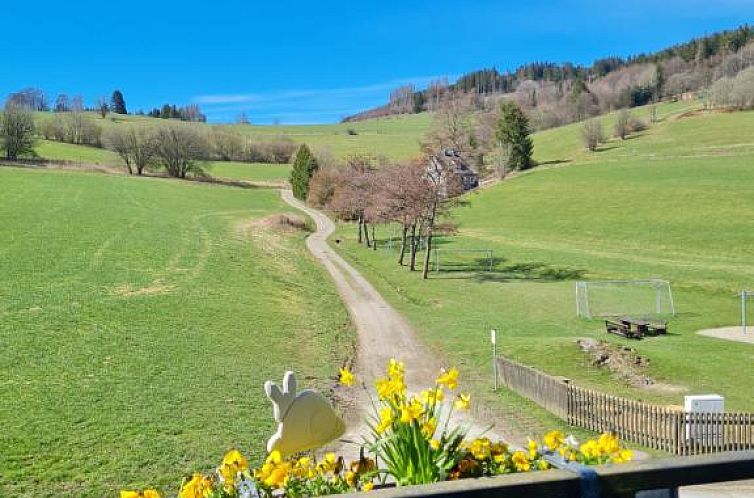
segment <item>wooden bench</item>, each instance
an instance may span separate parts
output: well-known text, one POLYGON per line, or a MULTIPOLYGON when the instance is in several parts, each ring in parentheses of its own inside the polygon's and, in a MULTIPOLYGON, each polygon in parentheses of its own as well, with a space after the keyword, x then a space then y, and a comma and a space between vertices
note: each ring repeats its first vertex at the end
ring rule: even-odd
POLYGON ((646 336, 655 336, 667 333, 667 324, 663 321, 653 321, 642 319, 638 319, 630 317, 622 317, 614 319, 605 319, 606 332, 613 333, 627 338, 636 339, 641 339, 646 336))

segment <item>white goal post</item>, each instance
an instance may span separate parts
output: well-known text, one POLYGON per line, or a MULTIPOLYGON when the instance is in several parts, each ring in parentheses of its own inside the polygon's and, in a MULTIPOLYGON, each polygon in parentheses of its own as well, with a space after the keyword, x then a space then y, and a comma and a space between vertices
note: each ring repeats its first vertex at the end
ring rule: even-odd
POLYGON ((435 272, 439 272, 441 267, 441 259, 442 255, 455 254, 482 254, 485 256, 481 259, 486 260, 486 271, 492 271, 493 265, 493 253, 491 249, 433 249, 433 264, 435 272))
POLYGON ((742 333, 745 334, 747 333, 747 328, 749 325, 747 319, 747 301, 750 299, 754 299, 754 291, 750 291, 742 290, 740 294, 741 304, 741 325, 742 333))
POLYGON ((576 283, 576 312, 578 317, 589 319, 596 317, 609 317, 628 316, 650 318, 676 315, 670 281, 659 279, 646 279, 644 280, 616 280, 594 281, 580 281, 576 283))

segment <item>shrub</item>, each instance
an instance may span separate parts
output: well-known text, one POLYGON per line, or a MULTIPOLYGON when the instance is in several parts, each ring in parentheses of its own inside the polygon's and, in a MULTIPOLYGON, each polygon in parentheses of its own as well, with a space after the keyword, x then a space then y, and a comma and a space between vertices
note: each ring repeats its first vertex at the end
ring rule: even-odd
POLYGON ((35 127, 33 115, 30 111, 11 105, 5 107, 5 111, 0 119, 0 143, 5 151, 6 158, 10 160, 15 160, 21 155, 33 152, 35 127))
POLYGON ((302 200, 306 200, 308 194, 310 178, 318 168, 318 163, 308 147, 304 144, 299 149, 296 155, 291 173, 290 182, 292 186, 293 193, 296 198, 302 200))
POLYGON ((582 141, 589 151, 596 151, 596 150, 600 143, 604 142, 604 133, 602 124, 600 120, 595 118, 584 121, 581 129, 582 141))

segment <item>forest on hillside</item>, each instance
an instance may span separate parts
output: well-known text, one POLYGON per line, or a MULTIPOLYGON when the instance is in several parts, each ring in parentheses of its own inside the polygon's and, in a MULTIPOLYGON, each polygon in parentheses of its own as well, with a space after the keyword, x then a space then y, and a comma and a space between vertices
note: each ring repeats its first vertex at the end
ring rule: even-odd
POLYGON ((489 110, 502 98, 512 99, 529 114, 534 129, 545 129, 581 120, 616 109, 643 105, 665 99, 711 98, 714 90, 718 99, 734 105, 740 91, 733 79, 754 64, 754 27, 746 26, 698 38, 649 54, 639 54, 625 58, 614 56, 597 59, 589 68, 570 63, 535 62, 523 65, 514 70, 501 72, 495 68, 482 69, 465 74, 452 84, 446 78, 432 81, 426 89, 417 89, 412 85, 404 85, 392 91, 386 105, 348 117, 344 121, 356 121, 389 115, 417 113, 436 110, 449 100, 459 100, 472 109, 489 110))

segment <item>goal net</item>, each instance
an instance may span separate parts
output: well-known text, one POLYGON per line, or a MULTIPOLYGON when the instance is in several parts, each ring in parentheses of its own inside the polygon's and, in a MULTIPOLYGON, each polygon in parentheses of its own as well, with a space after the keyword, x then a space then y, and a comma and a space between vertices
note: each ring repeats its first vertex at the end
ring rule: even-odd
POLYGON ((582 318, 630 316, 640 318, 658 318, 675 315, 675 311, 670 281, 658 279, 643 280, 582 281, 576 283, 576 299, 577 315, 582 318))
POLYGON ((433 263, 432 267, 435 272, 446 271, 492 271, 493 267, 493 261, 492 250, 488 249, 433 249, 433 263))

